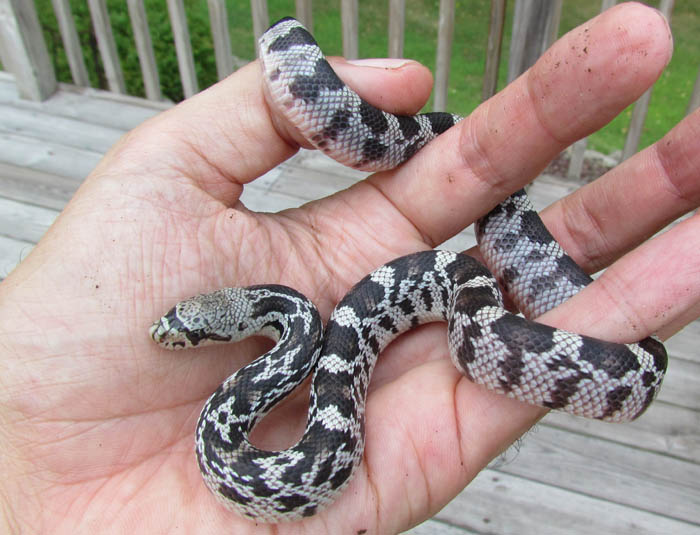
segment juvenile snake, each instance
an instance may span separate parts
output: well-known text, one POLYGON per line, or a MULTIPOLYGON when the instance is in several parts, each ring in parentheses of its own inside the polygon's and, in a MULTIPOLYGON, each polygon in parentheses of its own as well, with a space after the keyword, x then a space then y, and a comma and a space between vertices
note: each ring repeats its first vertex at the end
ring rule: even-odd
MULTIPOLYGON (((224 504, 257 521, 276 522, 297 519, 317 513, 332 502, 349 481, 363 453, 365 401, 370 378, 379 353, 401 333, 425 322, 446 321, 452 363, 467 377, 494 390, 523 401, 587 417, 613 421, 627 421, 640 415, 657 395, 668 361, 663 345, 653 337, 628 345, 611 343, 541 325, 504 310, 497 278, 523 313, 533 319, 564 301, 592 281, 554 241, 521 189, 477 222, 477 237, 482 255, 496 278, 483 265, 467 255, 444 251, 423 251, 399 258, 376 269, 350 290, 333 311, 324 331, 315 306, 293 289, 275 285, 229 288, 183 300, 151 327, 151 338, 166 348, 188 348, 212 342, 233 342, 258 333, 279 341, 272 350, 230 376, 205 403, 196 430, 196 455, 206 484, 224 504), (307 428, 299 443, 284 451, 262 451, 249 443, 248 434, 257 422, 313 370, 307 428)), ((423 145, 458 122, 460 117, 440 112, 403 118, 378 110, 361 99, 336 76, 311 35, 295 20, 287 17, 269 28, 260 39, 260 56, 268 102, 294 124, 313 145, 347 166, 372 171, 395 167, 416 153, 423 145)))

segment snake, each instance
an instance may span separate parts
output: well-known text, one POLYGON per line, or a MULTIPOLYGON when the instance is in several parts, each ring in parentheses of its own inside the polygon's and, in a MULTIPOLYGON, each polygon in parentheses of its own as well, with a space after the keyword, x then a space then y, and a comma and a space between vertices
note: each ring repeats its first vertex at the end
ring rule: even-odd
MULTIPOLYGON (((167 349, 182 349, 238 340, 257 334, 275 340, 275 347, 229 376, 204 404, 195 431, 195 454, 206 486, 228 508, 255 521, 277 523, 315 515, 330 505, 348 484, 363 455, 365 435, 365 405, 371 376, 379 354, 399 335, 426 322, 446 322, 450 358, 458 370, 468 378, 492 390, 524 402, 600 420, 623 422, 637 418, 655 398, 667 367, 666 349, 654 335, 632 344, 614 343, 554 328, 532 321, 586 287, 592 280, 559 245, 542 222, 523 189, 512 194, 476 222, 477 243, 486 266, 467 254, 441 250, 420 251, 389 261, 363 278, 338 302, 325 326, 314 304, 293 288, 272 284, 226 288, 182 300, 150 327, 150 338, 167 349), (307 424, 299 442, 283 451, 267 451, 254 446, 248 438, 256 423, 312 373, 307 424), (505 309, 502 288, 523 314, 505 309)), ((271 109, 287 118, 311 144, 339 162, 356 169, 374 171, 394 168, 412 157, 424 145, 459 122, 462 117, 442 111, 403 117, 379 110, 361 98, 336 75, 311 34, 294 18, 285 18, 272 25, 258 40, 264 94, 271 109)))

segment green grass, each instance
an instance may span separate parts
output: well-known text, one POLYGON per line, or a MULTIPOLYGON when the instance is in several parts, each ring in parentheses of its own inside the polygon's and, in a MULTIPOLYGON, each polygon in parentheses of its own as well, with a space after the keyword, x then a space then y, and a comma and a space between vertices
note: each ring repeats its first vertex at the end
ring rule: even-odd
MULTIPOLYGON (((660 138, 683 117, 697 73, 700 44, 697 32, 700 15, 700 4, 689 0, 677 0, 672 21, 675 44, 673 59, 654 89, 642 137, 642 146, 647 146, 660 138)), ((456 113, 469 114, 479 103, 481 90, 490 6, 489 0, 457 0, 447 109, 456 113)), ((163 94, 174 102, 183 99, 169 19, 165 0, 145 0, 163 94)), ((404 54, 423 63, 434 71, 439 0, 413 0, 407 3, 404 54)), ((200 89, 216 83, 216 68, 207 7, 205 0, 184 0, 200 89)), ((121 0, 108 0, 111 22, 129 94, 145 95, 125 2, 121 0)), ((387 53, 388 3, 360 1, 360 57, 384 57, 387 53)), ((239 58, 252 59, 255 54, 249 0, 228 0, 227 6, 233 53, 239 58)), ((314 34, 328 55, 342 54, 341 22, 338 2, 315 2, 313 13, 314 34)), ((86 0, 70 0, 93 87, 107 88, 91 26, 86 0)), ((36 0, 37 9, 60 81, 72 82, 50 0, 36 0)), ((591 136, 589 146, 607 154, 623 146, 631 114, 631 106, 601 131, 591 136)), ((599 2, 564 2, 560 29, 561 35, 597 14, 599 2)), ((270 0, 267 4, 271 21, 294 13, 294 0, 270 0)), ((509 3, 499 80, 501 89, 505 83, 513 3, 509 3)))
MULTIPOLYGON (((700 52, 700 39, 698 39, 698 26, 700 22, 700 4, 691 0, 676 0, 672 16, 671 25, 674 38, 674 52, 671 61, 655 85, 653 91, 640 142, 640 149, 650 145, 659 139, 684 117, 698 71, 700 52)), ((589 146, 606 154, 622 148, 628 129, 633 107, 630 106, 604 128, 589 138, 589 146)), ((560 36, 596 14, 598 2, 565 2, 560 27, 560 36)), ((658 2, 644 2, 657 8, 658 2)))

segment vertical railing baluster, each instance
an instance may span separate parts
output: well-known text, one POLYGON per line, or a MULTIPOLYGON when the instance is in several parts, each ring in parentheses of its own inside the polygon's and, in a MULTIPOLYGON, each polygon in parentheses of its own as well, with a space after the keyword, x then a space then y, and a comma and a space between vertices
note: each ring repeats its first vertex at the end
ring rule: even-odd
MULTIPOLYGON (((588 137, 579 140, 574 143, 571 148, 571 156, 567 173, 567 177, 576 180, 580 180, 585 159, 585 153, 588 143, 588 137)), ((616 2, 613 0, 602 0, 601 7, 601 13, 614 6, 616 2)))
POLYGON ((85 87, 90 86, 90 83, 80 43, 76 29, 69 2, 68 0, 52 0, 54 12, 58 23, 65 52, 69 65, 73 82, 76 85, 85 87))
POLYGON ((440 0, 436 60, 433 109, 435 111, 445 111, 447 103, 448 88, 450 68, 451 54, 453 44, 455 5, 455 0, 440 0))
MULTIPOLYGON (((643 93, 634 106, 627 135, 621 157, 621 161, 624 161, 637 152, 653 89, 653 85, 643 93)), ((673 10, 674 0, 660 0, 659 11, 670 21, 672 10, 673 10)))
POLYGON ((254 36, 256 51, 258 50, 258 39, 270 25, 267 3, 265 0, 251 0, 251 7, 254 36))
POLYGON ((194 63, 188 26, 185 13, 183 0, 167 0, 168 9, 174 37, 179 70, 184 94, 187 99, 198 92, 198 85, 194 63))
POLYGON ((358 36, 359 28, 359 13, 357 0, 341 0, 341 7, 342 30, 343 42, 343 54, 346 59, 357 59, 359 56, 358 36))
POLYGON ((106 0, 88 0, 88 4, 97 42, 105 73, 109 90, 115 93, 125 94, 126 91, 124 78, 114 39, 108 12, 106 4, 106 0))
POLYGON ((232 55, 227 13, 225 0, 208 0, 208 6, 210 21, 210 25, 214 44, 218 79, 220 80, 226 77, 234 71, 233 57, 232 55))
POLYGON ((128 0, 127 5, 141 70, 146 96, 149 100, 160 101, 162 98, 159 76, 147 18, 143 0, 128 0))
POLYGON ((405 0, 389 0, 389 15, 388 38, 388 57, 395 58, 399 58, 403 57, 404 49, 405 12, 405 0))
POLYGON ((18 92, 22 98, 40 101, 49 97, 58 88, 55 74, 42 33, 33 1, 19 0, 0 0, 0 58, 5 69, 14 74, 18 92))
POLYGON ((513 21, 513 27, 509 58, 508 83, 512 81, 534 64, 541 55, 552 43, 557 33, 562 4, 562 0, 553 0, 549 2, 542 2, 538 0, 516 0, 513 21))
POLYGON ((499 69, 501 56, 505 17, 506 0, 492 0, 491 4, 489 34, 487 44, 483 82, 482 83, 482 101, 486 100, 495 94, 497 89, 499 69))
POLYGON ((296 17, 309 31, 313 33, 312 0, 295 0, 296 13, 296 17))

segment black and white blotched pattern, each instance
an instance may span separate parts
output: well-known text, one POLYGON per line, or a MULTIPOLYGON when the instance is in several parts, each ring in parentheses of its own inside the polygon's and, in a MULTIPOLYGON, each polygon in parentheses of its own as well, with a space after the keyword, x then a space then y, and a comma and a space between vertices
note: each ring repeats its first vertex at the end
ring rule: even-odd
MULTIPOLYGON (((196 453, 206 484, 224 504, 257 521, 274 522, 298 519, 318 512, 332 502, 349 481, 363 454, 365 401, 370 378, 379 353, 401 333, 423 323, 446 320, 451 359, 463 374, 491 389, 523 401, 591 418, 623 422, 637 417, 649 406, 661 385, 667 362, 664 346, 653 337, 628 345, 610 343, 541 325, 505 310, 496 278, 528 318, 534 318, 563 302, 590 282, 590 278, 566 255, 544 226, 522 190, 509 197, 478 222, 477 233, 481 252, 491 272, 470 256, 444 251, 427 251, 402 257, 376 269, 349 291, 334 310, 324 333, 315 306, 293 289, 275 285, 225 289, 184 300, 151 327, 151 337, 162 346, 175 349, 238 340, 257 333, 279 341, 272 350, 228 378, 206 403, 196 429, 196 453), (299 443, 283 452, 261 451, 250 444, 247 435, 264 414, 313 371, 308 425, 299 443)), ((261 36, 260 51, 269 103, 287 116, 311 143, 348 166, 375 171, 396 166, 414 154, 420 147, 460 119, 447 113, 402 118, 374 109, 349 89, 333 72, 310 34, 294 19, 283 19, 261 36)))
POLYGON ((307 138, 313 145, 341 163, 360 170, 373 171, 392 168, 409 158, 429 141, 445 131, 462 118, 448 113, 430 113, 413 116, 398 116, 380 110, 369 104, 344 84, 330 66, 311 34, 296 19, 281 19, 260 37, 260 57, 269 100, 296 126, 303 132, 312 134, 307 138))

